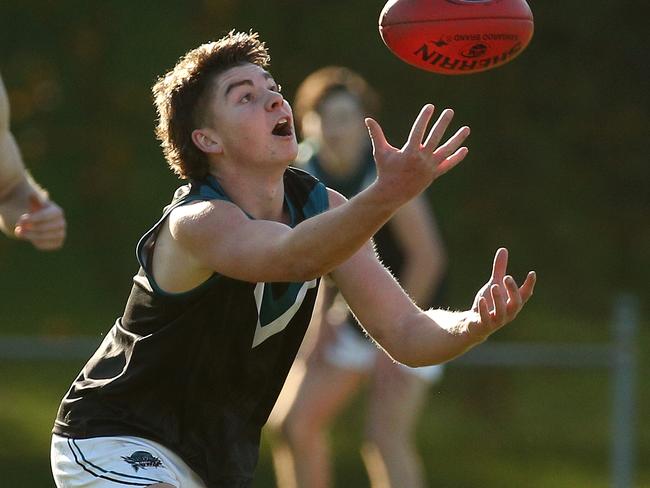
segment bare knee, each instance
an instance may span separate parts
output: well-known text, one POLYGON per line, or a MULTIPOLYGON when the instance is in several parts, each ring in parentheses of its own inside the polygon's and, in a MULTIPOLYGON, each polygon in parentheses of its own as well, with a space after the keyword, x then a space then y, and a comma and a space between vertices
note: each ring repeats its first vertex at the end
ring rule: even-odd
POLYGON ((378 421, 374 422, 370 421, 367 425, 364 434, 364 438, 363 442, 366 449, 375 450, 381 453, 385 453, 398 450, 408 449, 412 442, 411 433, 408 429, 404 429, 394 423, 378 421))
POLYGON ((283 419, 279 426, 279 432, 283 439, 293 450, 310 449, 313 444, 321 441, 325 427, 315 416, 300 414, 292 412, 283 419))

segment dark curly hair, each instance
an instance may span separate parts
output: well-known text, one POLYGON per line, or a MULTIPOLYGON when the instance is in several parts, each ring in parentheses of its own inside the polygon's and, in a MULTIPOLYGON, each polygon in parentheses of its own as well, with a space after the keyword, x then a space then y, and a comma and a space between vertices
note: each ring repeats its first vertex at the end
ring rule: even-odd
POLYGON ((205 108, 212 93, 215 77, 234 66, 251 63, 266 69, 270 63, 270 57, 264 42, 260 41, 258 33, 250 31, 249 33, 237 32, 233 30, 219 40, 203 44, 185 54, 176 64, 173 69, 157 80, 152 89, 157 116, 156 137, 160 142, 166 159, 171 169, 181 178, 204 178, 208 172, 208 160, 205 154, 195 146, 191 138, 192 131, 201 126, 206 120, 208 114, 205 108))

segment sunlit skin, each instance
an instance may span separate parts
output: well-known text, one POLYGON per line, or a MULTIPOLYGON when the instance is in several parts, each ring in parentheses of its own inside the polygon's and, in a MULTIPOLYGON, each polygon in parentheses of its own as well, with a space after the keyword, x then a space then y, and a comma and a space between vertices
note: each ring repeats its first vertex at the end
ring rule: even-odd
POLYGON ((253 169, 256 175, 261 172, 283 172, 287 165, 296 159, 298 148, 293 123, 293 116, 291 108, 280 92, 279 86, 267 71, 256 65, 248 64, 229 69, 219 76, 210 99, 209 119, 206 126, 194 131, 193 136, 195 143, 207 153, 217 157, 219 164, 212 166, 212 171, 218 176, 236 165, 238 171, 253 169), (282 118, 287 118, 291 131, 286 135, 277 135, 272 132, 282 118))
POLYGON ((66 221, 62 209, 48 197, 48 193, 39 186, 30 175, 23 162, 20 150, 10 129, 10 114, 9 99, 1 77, 0 78, 0 230, 6 234, 29 242, 38 250, 49 251, 58 249, 63 245, 66 234, 66 221))

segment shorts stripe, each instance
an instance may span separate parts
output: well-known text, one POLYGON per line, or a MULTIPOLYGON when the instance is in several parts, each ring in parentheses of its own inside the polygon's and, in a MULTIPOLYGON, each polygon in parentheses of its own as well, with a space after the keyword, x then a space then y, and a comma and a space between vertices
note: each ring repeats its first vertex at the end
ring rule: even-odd
POLYGON ((108 480, 119 484, 135 486, 148 486, 154 483, 163 483, 163 481, 150 478, 126 474, 113 471, 108 471, 88 461, 83 454, 80 448, 74 439, 67 438, 67 442, 77 464, 85 471, 96 477, 108 480), (141 483, 115 479, 108 476, 106 474, 110 474, 143 481, 141 483), (100 471, 105 474, 98 474, 87 467, 87 465, 100 471), (80 461, 74 448, 77 450, 82 461, 80 461))

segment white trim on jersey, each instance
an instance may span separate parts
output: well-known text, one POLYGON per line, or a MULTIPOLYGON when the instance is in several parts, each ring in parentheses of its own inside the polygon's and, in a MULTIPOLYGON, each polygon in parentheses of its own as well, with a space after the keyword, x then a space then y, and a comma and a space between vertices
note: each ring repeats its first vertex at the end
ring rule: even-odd
POLYGON ((280 332, 285 329, 288 324, 300 307, 306 295, 308 289, 314 288, 317 284, 317 280, 316 279, 303 283, 292 306, 287 309, 284 313, 267 325, 262 326, 260 320, 261 309, 264 293, 265 283, 257 283, 254 292, 258 315, 254 338, 252 344, 252 348, 254 348, 273 335, 280 332))

